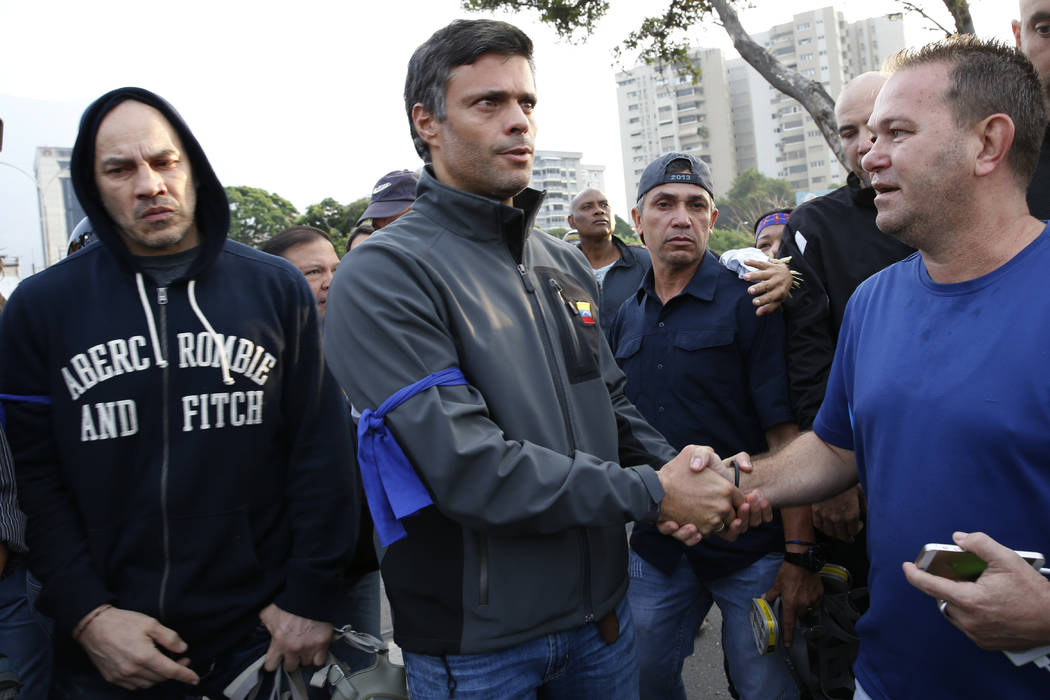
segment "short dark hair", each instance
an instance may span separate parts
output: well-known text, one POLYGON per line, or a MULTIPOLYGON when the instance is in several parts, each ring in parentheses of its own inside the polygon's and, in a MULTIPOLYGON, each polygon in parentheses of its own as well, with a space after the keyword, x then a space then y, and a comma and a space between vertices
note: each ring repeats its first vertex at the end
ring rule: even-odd
POLYGON ((375 227, 370 223, 366 222, 356 226, 348 235, 346 241, 346 248, 348 252, 354 239, 360 236, 369 236, 375 232, 375 227))
POLYGON ((890 59, 889 67, 895 72, 924 65, 943 64, 948 65, 950 82, 944 93, 945 99, 954 111, 956 124, 961 127, 968 127, 993 114, 1006 114, 1014 122, 1014 141, 1005 159, 1018 180, 1026 188, 1035 171, 1047 123, 1046 97, 1035 68, 1022 53, 1000 41, 980 39, 972 35, 957 35, 914 50, 903 50, 890 59))
POLYGON ((425 162, 429 162, 429 146, 416 132, 412 116, 413 107, 418 103, 439 121, 447 119, 446 96, 447 83, 454 68, 463 65, 471 65, 484 54, 492 53, 504 56, 521 56, 526 58, 534 74, 535 68, 532 58, 533 44, 527 35, 515 26, 501 21, 480 19, 476 20, 456 20, 436 32, 423 44, 416 49, 409 62, 404 91, 405 106, 410 126, 410 131, 416 151, 425 162))
POLYGON ((286 228, 263 243, 261 247, 262 251, 273 255, 282 256, 290 247, 320 239, 331 242, 330 237, 320 229, 311 226, 299 225, 286 228))

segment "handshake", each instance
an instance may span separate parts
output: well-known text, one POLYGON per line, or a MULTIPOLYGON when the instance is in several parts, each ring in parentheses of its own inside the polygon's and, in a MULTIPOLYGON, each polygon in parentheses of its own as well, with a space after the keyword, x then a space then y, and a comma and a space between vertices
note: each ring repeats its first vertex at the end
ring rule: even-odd
MULTIPOLYGON (((689 445, 657 472, 665 493, 657 525, 661 533, 672 536, 688 545, 697 544, 703 536, 716 533, 728 540, 734 540, 751 526, 757 526, 772 519, 772 507, 763 494, 756 489, 745 496, 734 484, 735 470, 728 459, 724 461, 709 447, 689 445)), ((742 471, 751 472, 751 464, 746 454, 742 453, 730 459, 736 461, 742 471)))

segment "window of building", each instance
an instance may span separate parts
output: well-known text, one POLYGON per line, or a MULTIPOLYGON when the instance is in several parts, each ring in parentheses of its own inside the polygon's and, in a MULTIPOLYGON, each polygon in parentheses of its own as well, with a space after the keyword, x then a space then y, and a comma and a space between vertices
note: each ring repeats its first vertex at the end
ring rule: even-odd
POLYGON ((640 117, 633 117, 629 119, 629 123, 632 124, 640 122, 640 117))
POLYGON ((694 113, 689 115, 683 115, 678 118, 678 123, 681 124, 692 123, 697 121, 697 117, 694 113))
POLYGON ((637 103, 633 104, 628 105, 628 111, 637 111, 640 109, 641 105, 637 103))
POLYGON ((666 105, 664 106, 660 106, 658 110, 659 114, 663 114, 671 111, 671 107, 670 105, 666 105))
POLYGON ((663 120, 659 122, 659 126, 664 126, 669 125, 673 123, 673 120, 669 119, 665 120, 663 120))
POLYGON ((807 23, 796 24, 795 29, 797 31, 803 31, 808 30, 812 28, 812 24, 807 22, 807 23))
POLYGON ((690 86, 684 88, 680 88, 676 90, 676 96, 681 97, 689 96, 693 95, 695 91, 694 87, 690 86))

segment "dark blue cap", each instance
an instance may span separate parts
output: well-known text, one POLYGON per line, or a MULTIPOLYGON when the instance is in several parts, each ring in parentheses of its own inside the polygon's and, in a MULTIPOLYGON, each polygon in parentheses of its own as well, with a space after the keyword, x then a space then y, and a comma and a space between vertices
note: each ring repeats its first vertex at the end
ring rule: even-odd
POLYGON ((365 219, 391 217, 401 213, 411 206, 416 197, 416 187, 418 180, 418 175, 414 172, 407 170, 397 170, 384 175, 376 184, 372 192, 370 203, 356 223, 360 224, 365 219))
POLYGON ((662 156, 648 165, 643 172, 639 182, 637 200, 641 200, 646 193, 658 185, 668 183, 682 183, 693 184, 703 188, 714 198, 710 169, 706 164, 688 153, 672 152, 662 156), (669 166, 676 160, 682 160, 688 163, 690 172, 667 172, 669 166))

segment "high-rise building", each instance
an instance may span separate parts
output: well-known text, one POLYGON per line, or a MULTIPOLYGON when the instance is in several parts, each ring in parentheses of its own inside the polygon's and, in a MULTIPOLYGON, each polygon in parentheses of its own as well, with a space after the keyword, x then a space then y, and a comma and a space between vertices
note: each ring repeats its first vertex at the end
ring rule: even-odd
POLYGON ((534 224, 544 230, 557 227, 568 228, 567 218, 570 212, 570 204, 573 197, 584 189, 593 188, 604 190, 604 166, 581 164, 582 152, 549 151, 535 151, 530 187, 546 191, 546 197, 534 224))
MULTIPOLYGON (((617 74, 622 153, 628 202, 634 199, 642 168, 661 154, 673 150, 689 151, 706 161, 711 168, 717 195, 724 194, 738 173, 752 167, 766 175, 787 180, 797 192, 826 189, 845 180, 846 174, 812 118, 799 103, 776 90, 743 59, 724 61, 720 49, 695 49, 690 56, 700 71, 698 82, 670 68, 642 65, 617 74)), ((900 13, 848 23, 832 6, 793 15, 792 20, 751 36, 785 66, 821 83, 834 100, 850 78, 870 70, 877 70, 891 54, 904 47, 903 17, 900 13)))
POLYGON ((621 144, 627 201, 633 203, 636 198, 638 182, 646 165, 664 153, 671 151, 686 151, 710 166, 716 191, 721 192, 728 188, 736 172, 734 141, 729 112, 730 97, 726 68, 722 52, 717 49, 695 49, 690 55, 693 65, 701 70, 695 83, 691 75, 680 75, 674 67, 641 65, 617 75, 621 144))
POLYGON ((85 215, 75 195, 71 180, 69 167, 72 148, 37 147, 34 167, 40 204, 44 253, 44 265, 48 266, 65 257, 68 244, 68 236, 75 226, 85 215))
POLYGON ((847 35, 848 69, 850 77, 869 71, 879 70, 888 57, 905 46, 904 33, 904 18, 902 12, 866 19, 849 24, 847 35))

